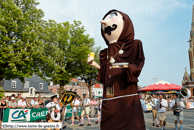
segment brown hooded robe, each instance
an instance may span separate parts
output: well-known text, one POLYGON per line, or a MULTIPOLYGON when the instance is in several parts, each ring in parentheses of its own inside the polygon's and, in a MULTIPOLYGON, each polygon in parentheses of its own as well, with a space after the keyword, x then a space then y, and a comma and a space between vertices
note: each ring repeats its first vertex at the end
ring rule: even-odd
MULTIPOLYGON (((97 80, 103 83, 104 88, 103 89, 103 98, 106 98, 106 87, 114 85, 114 97, 126 95, 134 94, 138 93, 138 86, 137 88, 138 77, 144 64, 144 60, 145 60, 141 40, 134 40, 134 30, 132 22, 126 14, 116 10, 111 10, 105 15, 103 19, 109 14, 114 11, 119 12, 123 16, 124 22, 124 28, 117 42, 109 45, 109 43, 106 39, 103 32, 101 27, 101 33, 108 47, 100 52, 100 66, 101 68, 98 75, 97 80), (108 68, 111 66, 110 59, 111 58, 107 59, 107 50, 109 55, 110 56, 114 56, 120 49, 123 44, 125 44, 123 48, 124 52, 123 54, 118 54, 115 58, 115 63, 125 62, 129 62, 128 68, 118 68, 114 69, 108 68)), ((125 97, 109 100, 103 100, 102 105, 101 126, 101 130, 145 130, 145 125, 142 107, 140 102, 139 95, 134 95, 136 96, 125 97)))

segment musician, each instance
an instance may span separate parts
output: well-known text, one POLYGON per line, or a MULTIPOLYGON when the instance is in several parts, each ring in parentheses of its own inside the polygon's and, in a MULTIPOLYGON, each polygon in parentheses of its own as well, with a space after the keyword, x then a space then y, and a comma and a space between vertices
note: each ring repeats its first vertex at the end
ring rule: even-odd
POLYGON ((82 105, 81 118, 81 124, 78 126, 84 126, 83 121, 83 117, 86 113, 86 117, 88 118, 88 125, 86 126, 91 126, 89 115, 90 107, 89 107, 91 103, 90 99, 86 97, 86 94, 83 94, 83 101, 82 105))
POLYGON ((152 107, 153 123, 153 126, 155 126, 155 123, 154 123, 156 120, 156 127, 159 127, 157 117, 157 110, 155 106, 155 105, 157 101, 155 94, 154 96, 153 94, 150 104, 152 107))
POLYGON ((73 99, 75 100, 72 102, 72 108, 73 106, 72 111, 72 122, 71 126, 75 125, 74 124, 74 117, 76 117, 79 121, 80 122, 79 114, 79 110, 80 102, 78 99, 79 96, 77 96, 73 99))
MULTIPOLYGON (((61 112, 62 109, 58 103, 58 100, 57 95, 55 95, 51 97, 51 102, 49 102, 46 106, 47 110, 48 108, 48 113, 50 113, 50 119, 47 121, 50 123, 54 123, 61 122, 61 114, 62 110, 61 112)), ((61 130, 58 128, 54 129, 57 130, 61 130)), ((46 130, 52 130, 50 128, 46 130)))
POLYGON ((183 109, 185 106, 182 99, 178 98, 178 94, 176 93, 173 94, 174 99, 171 101, 170 106, 172 109, 172 110, 176 111, 174 112, 175 120, 175 129, 178 130, 177 123, 178 119, 180 123, 180 126, 181 130, 183 130, 183 118, 184 120, 183 113, 183 109))
POLYGON ((166 116, 167 118, 166 113, 166 108, 168 107, 167 100, 165 99, 163 99, 163 93, 160 93, 159 96, 159 98, 156 103, 155 106, 157 109, 157 117, 160 122, 160 124, 161 130, 165 130, 166 120, 166 116))

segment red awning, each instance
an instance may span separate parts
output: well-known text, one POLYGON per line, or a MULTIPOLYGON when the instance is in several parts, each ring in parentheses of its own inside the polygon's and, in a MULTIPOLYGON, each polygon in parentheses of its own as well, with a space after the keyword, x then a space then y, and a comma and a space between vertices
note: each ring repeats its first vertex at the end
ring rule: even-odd
POLYGON ((140 92, 143 91, 164 91, 167 90, 165 91, 175 90, 179 90, 183 87, 167 82, 162 80, 160 81, 159 81, 146 87, 139 90, 140 92))

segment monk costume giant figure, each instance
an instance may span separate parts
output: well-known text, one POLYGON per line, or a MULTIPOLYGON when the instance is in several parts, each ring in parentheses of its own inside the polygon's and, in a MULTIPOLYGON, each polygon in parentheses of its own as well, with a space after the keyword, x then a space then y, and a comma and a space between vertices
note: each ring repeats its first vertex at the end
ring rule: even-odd
POLYGON ((100 66, 95 62, 93 57, 88 57, 87 63, 97 68, 99 72, 97 79, 99 82, 103 83, 103 97, 101 115, 101 130, 145 130, 145 124, 144 119, 143 112, 138 94, 138 86, 137 88, 138 77, 143 67, 145 58, 142 46, 142 42, 139 40, 134 40, 134 30, 132 22, 127 14, 116 10, 111 10, 106 14, 101 22, 101 33, 108 47, 108 48, 100 51, 100 66))

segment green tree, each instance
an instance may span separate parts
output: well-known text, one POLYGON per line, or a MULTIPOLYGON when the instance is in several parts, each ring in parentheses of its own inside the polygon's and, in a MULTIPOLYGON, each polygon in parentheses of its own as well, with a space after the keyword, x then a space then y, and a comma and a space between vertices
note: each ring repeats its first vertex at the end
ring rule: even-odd
POLYGON ((43 38, 45 43, 48 43, 44 45, 45 51, 45 55, 46 55, 52 59, 51 62, 53 62, 54 66, 50 64, 46 64, 41 68, 41 72, 39 73, 40 77, 44 78, 46 77, 50 77, 54 83, 60 84, 60 92, 59 94, 61 99, 62 94, 64 91, 64 85, 68 84, 72 78, 79 76, 83 73, 80 72, 83 72, 81 67, 83 63, 87 62, 87 56, 90 51, 90 49, 94 44, 94 39, 89 37, 90 36, 84 34, 85 30, 80 21, 74 21, 73 25, 68 23, 70 22, 57 23, 53 20, 49 20, 49 22, 45 24, 45 33, 49 39, 43 38))
POLYGON ((47 60, 47 57, 44 56, 44 51, 42 47, 43 42, 40 38, 42 27, 43 29, 42 22, 42 18, 44 14, 42 10, 35 8, 39 3, 34 0, 0 0, 0 56, 0 80, 4 79, 2 78, 9 79, 18 78, 22 81, 24 81, 24 78, 33 75, 33 73, 39 71, 39 65, 47 60))
MULTIPOLYGON (((87 85, 89 92, 89 97, 91 100, 92 96, 91 87, 98 82, 97 81, 96 79, 98 75, 98 69, 97 69, 94 67, 90 65, 87 65, 87 62, 84 62, 82 65, 82 75, 81 75, 79 80, 81 80, 85 81, 85 82, 87 85)), ((99 52, 101 47, 93 47, 95 48, 91 48, 91 52, 92 50, 95 54, 94 61, 98 63, 99 64, 100 64, 99 61, 99 52)))

